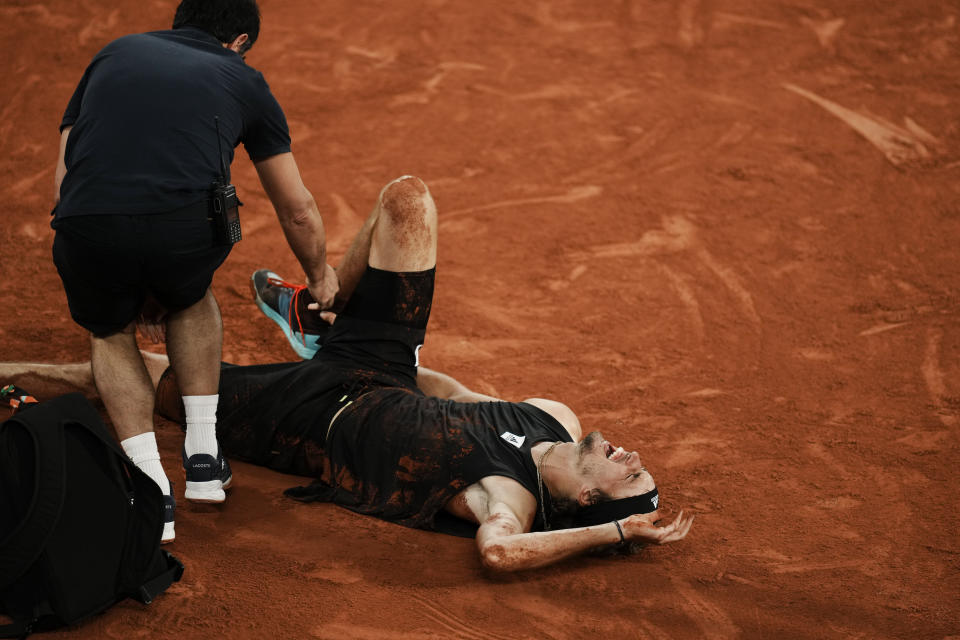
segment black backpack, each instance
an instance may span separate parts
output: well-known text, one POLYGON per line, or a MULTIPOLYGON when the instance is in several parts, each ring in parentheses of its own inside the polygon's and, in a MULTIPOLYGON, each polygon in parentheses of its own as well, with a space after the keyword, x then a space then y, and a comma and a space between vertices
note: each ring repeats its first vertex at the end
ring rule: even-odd
POLYGON ((147 605, 182 576, 183 564, 159 546, 163 525, 163 496, 157 484, 133 464, 106 428, 95 409, 77 392, 29 407, 0 424, 0 613, 13 619, 13 624, 0 624, 0 637, 18 637, 81 621, 129 596, 147 605))

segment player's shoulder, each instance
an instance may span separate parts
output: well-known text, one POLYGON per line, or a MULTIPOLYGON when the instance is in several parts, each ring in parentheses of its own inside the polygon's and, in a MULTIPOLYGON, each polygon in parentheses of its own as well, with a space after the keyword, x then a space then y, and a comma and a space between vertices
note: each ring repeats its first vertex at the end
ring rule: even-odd
POLYGON ((582 437, 582 429, 578 418, 571 408, 563 403, 553 400, 541 398, 529 398, 522 401, 536 407, 547 413, 557 421, 568 433, 574 442, 579 441, 582 437))

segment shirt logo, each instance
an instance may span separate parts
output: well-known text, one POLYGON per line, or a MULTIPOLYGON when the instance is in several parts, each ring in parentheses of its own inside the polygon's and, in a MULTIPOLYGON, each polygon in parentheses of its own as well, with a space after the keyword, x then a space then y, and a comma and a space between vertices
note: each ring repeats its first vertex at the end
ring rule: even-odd
POLYGON ((501 438, 518 448, 521 448, 525 440, 525 436, 518 436, 509 432, 504 432, 501 436, 501 438))

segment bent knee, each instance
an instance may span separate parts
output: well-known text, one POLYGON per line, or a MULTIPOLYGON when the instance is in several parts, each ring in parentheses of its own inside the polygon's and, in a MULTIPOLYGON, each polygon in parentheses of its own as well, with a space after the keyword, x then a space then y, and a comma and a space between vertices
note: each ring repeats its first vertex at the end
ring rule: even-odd
POLYGON ((393 224, 402 225, 415 224, 422 225, 426 219, 430 219, 436 216, 436 208, 428 188, 422 180, 414 176, 405 175, 387 184, 380 193, 380 205, 382 213, 388 216, 393 224))

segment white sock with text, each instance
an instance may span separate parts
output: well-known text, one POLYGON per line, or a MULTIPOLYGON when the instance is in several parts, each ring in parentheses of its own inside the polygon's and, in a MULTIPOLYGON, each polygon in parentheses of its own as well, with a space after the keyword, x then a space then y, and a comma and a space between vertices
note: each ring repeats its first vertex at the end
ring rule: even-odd
POLYGON ((218 446, 216 436, 216 412, 218 404, 219 395, 207 395, 205 396, 183 396, 186 420, 185 452, 188 457, 197 454, 208 454, 216 457, 218 446))

